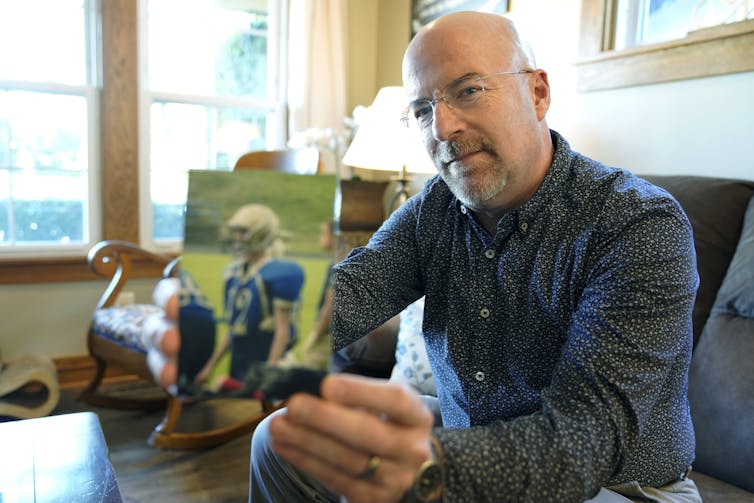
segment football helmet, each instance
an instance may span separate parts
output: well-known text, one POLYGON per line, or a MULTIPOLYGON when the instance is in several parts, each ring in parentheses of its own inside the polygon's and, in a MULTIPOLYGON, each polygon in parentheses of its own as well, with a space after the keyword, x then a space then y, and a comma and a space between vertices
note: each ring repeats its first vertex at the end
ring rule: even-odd
POLYGON ((248 204, 240 207, 228 221, 226 225, 233 253, 238 256, 246 256, 250 254, 265 251, 280 237, 280 226, 278 217, 269 207, 259 204, 248 204))

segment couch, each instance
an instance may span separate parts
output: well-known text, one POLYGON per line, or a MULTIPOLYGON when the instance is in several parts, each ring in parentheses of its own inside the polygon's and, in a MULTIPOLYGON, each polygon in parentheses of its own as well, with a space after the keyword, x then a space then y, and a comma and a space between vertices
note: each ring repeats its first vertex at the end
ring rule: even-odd
MULTIPOLYGON (((686 212, 693 226, 700 282, 693 314, 694 350, 689 378, 689 398, 697 443, 696 456, 691 477, 697 483, 705 503, 723 503, 754 502, 754 181, 745 181, 693 176, 644 176, 647 180, 668 190, 679 202, 686 212)), ((398 359, 402 359, 412 343, 403 341, 398 345, 398 322, 392 320, 377 331, 341 351, 344 358, 338 369, 389 378, 396 367, 396 346, 398 359)), ((407 373, 420 377, 424 369, 415 366, 407 373)), ((421 359, 409 358, 413 363, 421 359)))

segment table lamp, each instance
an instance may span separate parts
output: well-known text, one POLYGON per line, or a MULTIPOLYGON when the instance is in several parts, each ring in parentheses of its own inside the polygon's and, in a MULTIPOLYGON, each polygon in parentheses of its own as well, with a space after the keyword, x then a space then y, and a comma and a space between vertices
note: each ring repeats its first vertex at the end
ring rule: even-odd
POLYGON ((391 179, 397 182, 397 188, 388 205, 388 212, 391 213, 408 199, 409 195, 408 185, 411 179, 407 173, 436 173, 435 167, 421 141, 416 121, 409 121, 408 129, 399 119, 407 104, 407 99, 403 88, 398 86, 381 88, 372 104, 357 118, 358 128, 350 145, 343 158, 343 165, 366 169, 397 172, 391 179))

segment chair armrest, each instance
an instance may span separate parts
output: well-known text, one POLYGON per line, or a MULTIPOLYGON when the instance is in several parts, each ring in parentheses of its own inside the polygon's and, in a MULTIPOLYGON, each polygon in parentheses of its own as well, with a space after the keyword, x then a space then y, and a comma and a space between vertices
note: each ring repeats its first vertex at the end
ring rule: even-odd
POLYGON ((173 259, 164 267, 162 277, 167 278, 178 277, 181 257, 177 257, 173 259))
POLYGON ((148 251, 131 242, 112 240, 106 240, 93 245, 88 254, 88 265, 91 271, 98 275, 109 279, 108 285, 97 305, 98 309, 112 306, 126 283, 133 275, 133 266, 135 261, 144 261, 151 262, 163 268, 165 273, 170 273, 170 265, 177 261, 170 257, 157 254, 148 251))

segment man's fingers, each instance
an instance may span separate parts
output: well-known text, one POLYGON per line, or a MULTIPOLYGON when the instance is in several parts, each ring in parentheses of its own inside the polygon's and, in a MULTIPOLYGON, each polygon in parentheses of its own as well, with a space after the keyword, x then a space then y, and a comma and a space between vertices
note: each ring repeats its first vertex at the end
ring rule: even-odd
POLYGON ((313 436, 310 431, 290 422, 285 416, 278 416, 271 422, 270 427, 273 434, 273 447, 280 452, 294 450, 308 458, 311 457, 316 458, 318 463, 327 463, 334 469, 356 476, 364 471, 368 462, 369 454, 350 447, 326 435, 319 435, 313 436))
POLYGON ((388 459, 381 458, 375 467, 373 461, 369 476, 363 476, 370 464, 372 454, 345 446, 328 437, 311 433, 290 422, 284 415, 274 418, 270 425, 273 441, 273 448, 284 458, 317 479, 332 490, 347 497, 349 502, 382 500, 387 501, 398 499, 403 492, 400 488, 410 483, 410 477, 406 478, 405 472, 400 466, 388 459), (379 493, 380 497, 375 499, 379 493))
POLYGON ((177 278, 167 278, 159 281, 153 291, 153 300, 156 305, 167 310, 168 304, 172 301, 169 299, 174 298, 177 302, 180 291, 180 280, 177 278))
POLYGON ((323 382, 321 390, 323 398, 351 407, 362 407, 385 415, 389 420, 400 424, 422 426, 431 426, 433 419, 432 415, 423 403, 418 394, 401 385, 389 382, 383 379, 377 379, 354 375, 341 374, 328 376, 323 382))
MULTIPOLYGON (((365 454, 373 454, 409 465, 419 465, 428 456, 428 446, 426 440, 432 425, 432 417, 419 399, 414 406, 419 410, 413 414, 421 420, 416 424, 406 424, 390 420, 390 411, 371 410, 368 406, 350 406, 304 394, 293 395, 289 401, 286 416, 288 421, 305 430, 309 433, 331 438, 349 448, 365 454)), ((350 459, 349 463, 356 462, 350 459)), ((364 468, 358 465, 357 469, 364 468)))
POLYGON ((173 358, 169 358, 159 352, 151 349, 147 354, 147 364, 155 379, 163 388, 167 389, 173 386, 177 383, 177 361, 173 358))
POLYGON ((334 467, 289 444, 278 449, 279 454, 299 468, 315 478, 331 490, 346 497, 347 501, 356 503, 360 501, 397 501, 402 493, 398 492, 395 485, 386 479, 378 480, 376 475, 373 479, 360 479, 343 470, 334 467))
POLYGON ((154 315, 146 319, 141 333, 143 347, 156 349, 167 357, 173 357, 177 356, 180 350, 180 338, 178 330, 175 324, 161 316, 154 315))

